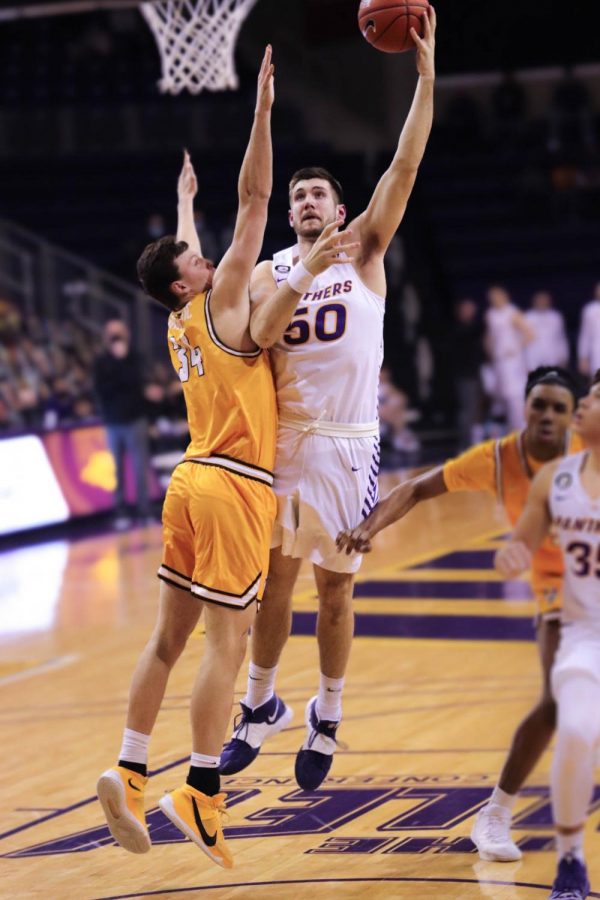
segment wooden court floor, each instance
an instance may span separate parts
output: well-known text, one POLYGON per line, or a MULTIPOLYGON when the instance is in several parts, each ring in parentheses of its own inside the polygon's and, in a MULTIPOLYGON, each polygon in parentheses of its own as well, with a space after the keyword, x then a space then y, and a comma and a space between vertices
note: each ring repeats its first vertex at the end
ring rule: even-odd
MULTIPOLYGON (((548 787, 550 753, 546 754, 517 804, 514 833, 525 854, 520 864, 481 863, 468 838, 473 819, 495 783, 515 726, 537 696, 539 680, 527 581, 502 584, 491 568, 491 557, 506 524, 493 503, 480 495, 454 495, 428 503, 377 539, 376 550, 365 560, 356 588, 357 631, 344 700, 343 749, 337 753, 330 777, 317 793, 300 792, 293 777, 294 756, 303 739, 303 705, 317 690, 317 652, 313 633, 316 604, 309 568, 302 573, 296 596, 294 630, 280 667, 279 690, 297 714, 290 728, 270 741, 249 771, 225 780, 230 812, 229 834, 237 865, 229 872, 212 865, 197 848, 181 839, 157 808, 158 797, 184 780, 189 752, 188 696, 203 638, 194 637, 174 673, 152 743, 148 811, 154 849, 143 857, 130 856, 112 843, 94 794, 97 775, 115 760, 120 743, 130 673, 154 621, 161 542, 159 527, 71 542, 55 541, 0 554, 0 720, 2 753, 0 847, 0 897, 90 900, 132 897, 291 900, 343 898, 488 898, 530 900, 547 897, 555 866, 548 787)), ((600 897, 600 789, 586 832, 594 897, 600 897)), ((238 681, 238 697, 244 693, 245 668, 238 681)))

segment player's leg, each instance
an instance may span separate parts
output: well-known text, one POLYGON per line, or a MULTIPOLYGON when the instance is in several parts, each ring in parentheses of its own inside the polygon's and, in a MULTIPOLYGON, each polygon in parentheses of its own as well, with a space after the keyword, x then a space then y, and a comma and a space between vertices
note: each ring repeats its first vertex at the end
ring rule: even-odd
POLYGON ((336 572, 315 565, 314 570, 319 600, 319 610, 317 622, 317 634, 320 662, 320 682, 318 695, 310 700, 306 709, 306 720, 307 732, 305 741, 297 754, 295 772, 298 783, 304 790, 314 790, 320 786, 330 769, 336 745, 336 732, 342 717, 342 693, 345 674, 351 650, 354 627, 354 615, 352 605, 354 573, 336 572))
POLYGON ((150 737, 163 699, 169 675, 186 644, 189 636, 196 625, 202 608, 202 603, 187 592, 161 581, 158 619, 152 635, 140 657, 131 681, 127 718, 117 765, 103 773, 98 782, 97 791, 112 835, 120 845, 131 852, 140 853, 150 849, 150 841, 144 815, 144 788, 147 781, 147 766, 150 737))
POLYGON ((579 900, 587 896, 590 888, 585 865, 584 848, 584 827, 593 790, 595 749, 600 736, 600 685, 593 675, 583 670, 574 669, 557 680, 558 719, 557 740, 551 772, 551 784, 553 815, 555 823, 558 860, 558 870, 550 898, 570 897, 579 900))
POLYGON ((221 820, 225 797, 220 791, 220 755, 231 711, 235 683, 246 649, 248 632, 254 620, 268 564, 268 551, 276 506, 275 498, 270 488, 258 480, 248 479, 216 467, 190 464, 189 485, 189 518, 193 525, 195 562, 190 592, 205 602, 205 624, 206 634, 203 657, 194 687, 191 706, 193 741, 189 773, 185 785, 161 798, 159 805, 172 822, 213 861, 224 867, 232 867, 233 860, 224 840, 221 820))
POLYGON ((518 792, 547 748, 555 729, 556 707, 551 691, 550 676, 560 638, 560 623, 556 620, 547 621, 542 618, 538 624, 536 635, 543 676, 543 684, 541 696, 536 704, 519 725, 513 737, 510 751, 502 771, 498 784, 494 790, 487 805, 479 812, 472 830, 471 837, 478 849, 482 859, 508 862, 521 858, 521 852, 510 836, 512 811, 518 792))
POLYGON ((202 661, 194 684, 191 703, 192 751, 189 770, 185 785, 163 797, 159 802, 161 808, 174 824, 217 864, 229 868, 233 866, 233 859, 224 840, 220 814, 224 811, 225 795, 221 793, 219 768, 221 751, 231 713, 236 679, 245 655, 248 632, 254 620, 256 603, 244 609, 234 609, 210 603, 205 604, 205 627, 206 633, 202 661))
POLYGON ((246 768, 257 756, 264 740, 282 730, 292 719, 293 712, 274 692, 275 678, 280 655, 291 631, 293 590, 302 560, 284 556, 279 547, 271 550, 268 575, 262 602, 252 630, 251 656, 246 695, 241 702, 241 714, 230 741, 223 749, 221 756, 221 774, 234 774, 246 768))

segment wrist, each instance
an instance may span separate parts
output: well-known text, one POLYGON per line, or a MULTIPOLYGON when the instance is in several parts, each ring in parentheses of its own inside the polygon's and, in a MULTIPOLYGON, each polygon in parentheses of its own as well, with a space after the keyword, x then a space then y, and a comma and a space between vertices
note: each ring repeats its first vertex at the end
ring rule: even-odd
POLYGON ((295 291, 302 294, 308 291, 311 286, 315 276, 307 269, 302 260, 300 260, 291 270, 287 280, 288 285, 295 291))

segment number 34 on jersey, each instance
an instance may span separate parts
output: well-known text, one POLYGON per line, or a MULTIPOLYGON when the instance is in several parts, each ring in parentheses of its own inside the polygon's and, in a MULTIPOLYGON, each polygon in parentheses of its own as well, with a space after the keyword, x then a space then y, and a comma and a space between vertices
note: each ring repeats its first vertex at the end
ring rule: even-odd
POLYGON ((171 335, 169 339, 174 350, 181 365, 177 372, 180 380, 183 383, 189 380, 192 369, 196 369, 198 376, 204 376, 204 371, 201 351, 198 346, 194 347, 186 347, 179 343, 171 335))

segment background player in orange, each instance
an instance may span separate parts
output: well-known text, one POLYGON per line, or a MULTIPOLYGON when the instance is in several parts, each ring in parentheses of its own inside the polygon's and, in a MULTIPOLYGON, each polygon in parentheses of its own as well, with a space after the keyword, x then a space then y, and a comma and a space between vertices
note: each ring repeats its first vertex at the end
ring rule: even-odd
MULTIPOLYGON (((532 478, 546 462, 582 449, 581 438, 569 431, 576 401, 576 389, 570 374, 562 368, 540 367, 529 374, 525 391, 526 428, 498 440, 490 440, 477 445, 446 464, 396 487, 359 526, 338 536, 338 550, 368 552, 371 548, 371 540, 379 531, 402 518, 419 502, 439 496, 448 491, 486 491, 494 495, 503 505, 512 524, 516 523, 526 503, 532 478)), ((550 688, 550 673, 559 641, 562 579, 564 569, 560 548, 548 537, 535 553, 532 565, 532 583, 537 609, 536 634, 543 674, 542 696, 518 727, 498 783, 488 803, 478 814, 471 836, 482 858, 487 860, 512 861, 521 858, 521 852, 510 836, 511 813, 518 792, 548 745, 555 728, 556 709, 550 688)))
POLYGON ((232 244, 217 269, 201 255, 197 237, 186 211, 195 192, 193 174, 187 156, 179 183, 180 225, 179 235, 165 237, 147 246, 138 262, 138 273, 147 292, 171 310, 168 325, 169 350, 185 394, 191 439, 183 462, 175 469, 163 509, 164 554, 158 574, 161 580, 158 622, 133 674, 126 726, 118 764, 99 777, 98 793, 113 837, 126 849, 140 854, 151 847, 143 806, 149 740, 165 691, 169 675, 204 609, 205 646, 191 698, 192 756, 186 784, 159 800, 163 812, 216 863, 229 868, 234 863, 222 836, 221 818, 225 796, 220 793, 219 756, 231 711, 234 686, 267 571, 270 539, 276 504, 272 489, 276 426, 276 400, 268 357, 251 339, 248 284, 262 244, 272 183, 271 115, 274 93, 271 48, 267 46, 259 75, 254 123, 238 182, 239 206, 232 244))

